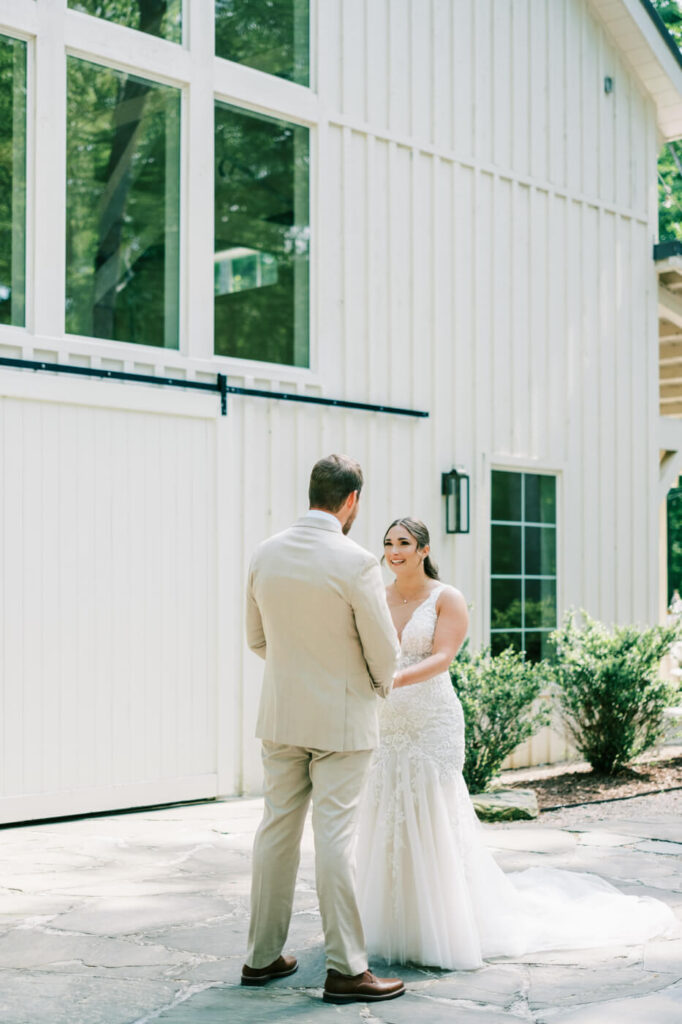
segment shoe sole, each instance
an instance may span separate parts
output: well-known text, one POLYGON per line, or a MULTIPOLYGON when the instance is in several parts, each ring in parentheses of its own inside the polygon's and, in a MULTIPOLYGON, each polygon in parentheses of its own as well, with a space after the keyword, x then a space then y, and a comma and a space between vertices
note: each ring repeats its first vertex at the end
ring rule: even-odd
POLYGON ((357 994, 339 995, 323 992, 323 1001, 330 1003, 341 1004, 356 1002, 365 1002, 384 1001, 396 998, 405 994, 406 990, 404 987, 399 990, 386 995, 357 994))
POLYGON ((258 987, 265 985, 270 981, 290 976, 296 972, 298 968, 298 964, 288 970, 280 972, 268 974, 261 977, 252 977, 241 976, 241 984, 245 986, 258 987))

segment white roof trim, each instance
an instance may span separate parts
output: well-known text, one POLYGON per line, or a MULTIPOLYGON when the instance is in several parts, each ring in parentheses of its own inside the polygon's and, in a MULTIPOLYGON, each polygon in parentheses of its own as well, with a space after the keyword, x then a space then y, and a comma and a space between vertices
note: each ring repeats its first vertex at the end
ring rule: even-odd
POLYGON ((590 0, 591 6, 612 37, 619 49, 632 66, 640 81, 655 103, 659 130, 666 140, 682 138, 682 69, 669 49, 659 30, 641 0, 590 0))

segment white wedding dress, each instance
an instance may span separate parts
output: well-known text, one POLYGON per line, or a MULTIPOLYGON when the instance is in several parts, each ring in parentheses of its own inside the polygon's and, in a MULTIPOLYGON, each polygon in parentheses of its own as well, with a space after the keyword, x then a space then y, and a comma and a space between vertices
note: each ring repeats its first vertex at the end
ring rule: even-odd
MULTIPOLYGON (((394 690, 381 707, 381 743, 373 758, 360 813, 358 841, 358 898, 369 953, 395 963, 411 962, 452 969, 479 968, 485 958, 543 950, 641 942, 658 935, 677 933, 674 912, 657 900, 625 895, 595 875, 549 868, 535 868, 506 875, 488 851, 461 772, 464 760, 464 716, 447 671, 430 680, 394 690)), ((432 654, 438 586, 416 610, 402 632, 400 668, 412 665, 432 654)))

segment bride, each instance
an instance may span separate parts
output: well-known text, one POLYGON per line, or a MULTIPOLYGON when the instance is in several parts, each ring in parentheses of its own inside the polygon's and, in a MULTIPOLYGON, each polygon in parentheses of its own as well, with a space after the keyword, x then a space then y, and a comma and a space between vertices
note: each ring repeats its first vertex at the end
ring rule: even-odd
POLYGON ((392 693, 382 705, 380 745, 374 756, 360 815, 358 843, 358 897, 369 952, 393 962, 410 962, 452 969, 480 968, 484 958, 542 950, 640 942, 677 929, 673 912, 659 900, 624 895, 596 875, 539 867, 505 875, 487 849, 461 773, 464 760, 464 723, 461 705, 451 684, 448 669, 467 632, 467 605, 460 591, 442 583, 429 556, 429 534, 424 524, 407 517, 392 522, 384 537, 384 558, 396 579, 385 591, 402 650, 392 693))

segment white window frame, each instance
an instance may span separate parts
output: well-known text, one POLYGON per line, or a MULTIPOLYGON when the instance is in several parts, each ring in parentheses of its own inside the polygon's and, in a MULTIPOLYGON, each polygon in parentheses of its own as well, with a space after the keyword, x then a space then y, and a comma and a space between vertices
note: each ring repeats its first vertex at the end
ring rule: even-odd
MULTIPOLYGON (((65 0, 4 0, 0 21, 0 32, 27 41, 27 204, 26 327, 0 327, 0 354, 56 361, 85 363, 133 372, 174 373, 190 378, 220 372, 248 385, 255 379, 299 385, 320 385, 317 320, 319 191, 317 183, 319 129, 326 124, 324 111, 314 90, 214 56, 214 4, 208 0, 183 0, 183 45, 69 9, 65 0), (179 350, 65 334, 66 60, 67 54, 181 90, 180 268, 179 350), (306 127, 310 129, 309 367, 301 367, 219 356, 213 352, 213 160, 214 156, 213 111, 216 100, 306 127)), ((311 4, 311 84, 316 80, 316 13, 314 0, 311 4)))
MULTIPOLYGON (((499 457, 490 463, 488 498, 488 535, 489 539, 487 559, 486 606, 485 643, 490 645, 492 638, 492 579, 520 579, 522 584, 522 601, 525 605, 525 593, 524 584, 526 579, 556 579, 556 615, 557 627, 561 624, 564 613, 564 603, 562 598, 563 564, 563 469, 552 465, 534 464, 529 460, 518 460, 512 457, 499 457), (493 475, 496 471, 517 473, 523 475, 542 475, 554 477, 555 483, 555 549, 556 571, 555 575, 526 575, 525 570, 525 541, 523 531, 524 526, 540 526, 549 528, 549 524, 537 524, 524 519, 518 522, 492 519, 492 503, 493 475), (492 529, 493 525, 518 525, 522 527, 522 553, 521 574, 501 574, 492 572, 492 529)), ((523 626, 497 631, 511 633, 542 632, 543 627, 527 629, 523 626)), ((522 512, 525 513, 522 491, 522 512)))

